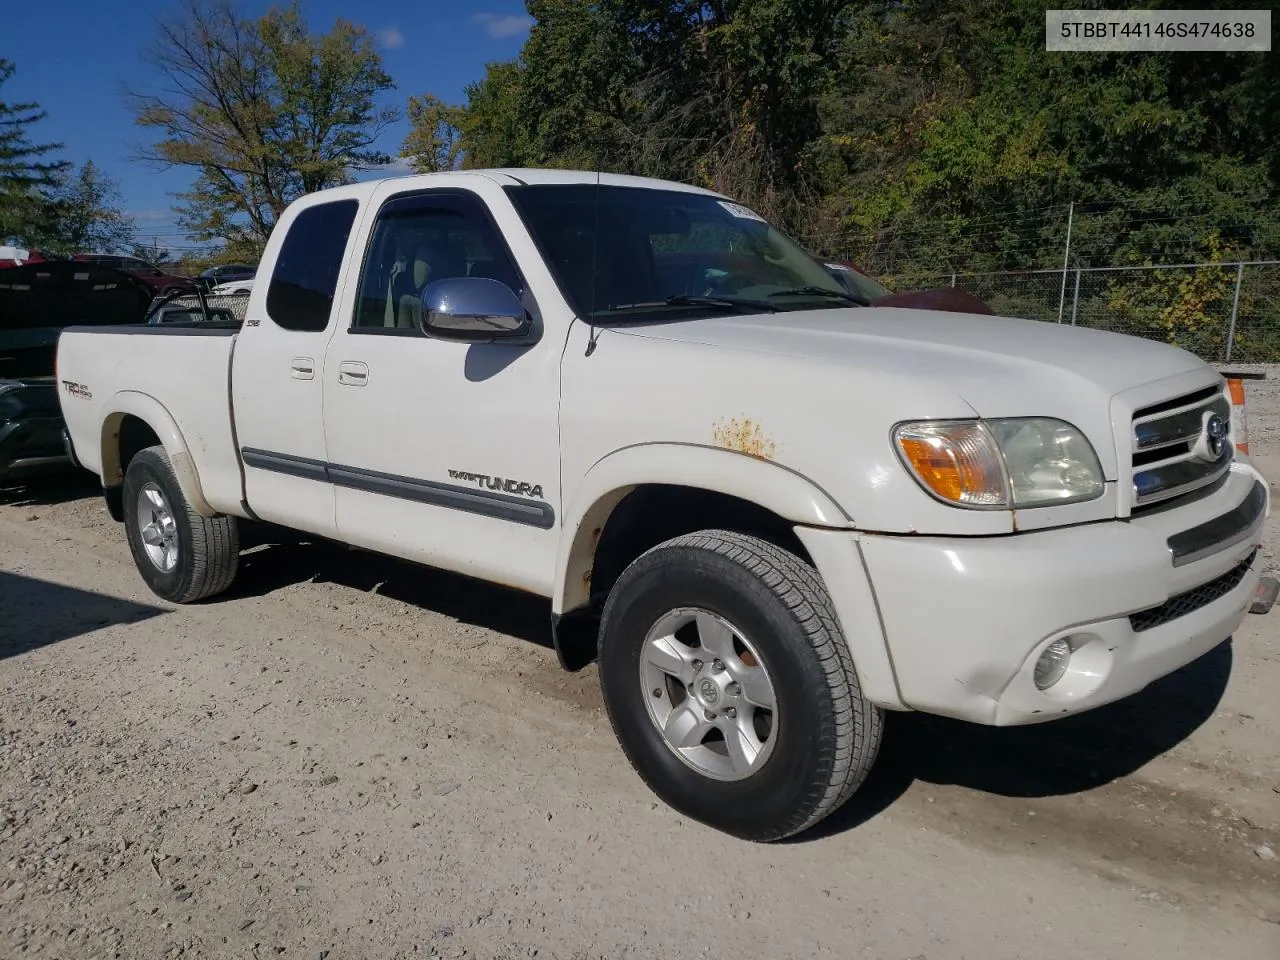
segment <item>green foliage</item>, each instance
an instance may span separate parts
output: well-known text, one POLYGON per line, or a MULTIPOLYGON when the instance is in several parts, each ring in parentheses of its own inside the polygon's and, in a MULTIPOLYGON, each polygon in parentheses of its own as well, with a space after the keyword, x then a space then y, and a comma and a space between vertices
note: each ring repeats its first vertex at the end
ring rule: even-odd
POLYGON ((158 266, 162 266, 174 262, 174 257, 170 250, 157 244, 136 243, 128 250, 128 255, 158 266))
POLYGON ((402 156, 409 158, 414 172, 423 173, 456 170, 460 164, 461 133, 459 123, 464 113, 461 108, 449 105, 433 95, 427 94, 420 97, 410 97, 408 105, 408 117, 411 129, 402 146, 402 156))
MULTIPOLYGON (((62 148, 62 144, 40 143, 31 141, 31 128, 47 115, 36 103, 11 103, 0 99, 0 243, 11 239, 31 244, 32 231, 44 223, 49 213, 45 191, 57 185, 70 165, 67 161, 47 160, 48 155, 62 148)), ((0 58, 0 87, 16 73, 16 64, 0 58)))
POLYGON ((157 36, 144 57, 156 76, 151 91, 131 92, 137 123, 159 135, 147 156, 162 165, 188 167, 198 175, 191 189, 183 195, 178 221, 198 240, 223 240, 232 256, 257 256, 282 210, 301 194, 349 181, 350 171, 386 162, 389 158, 372 148, 377 136, 400 114, 377 106, 377 95, 394 87, 366 30, 340 19, 326 34, 309 31, 297 2, 284 9, 274 8, 258 19, 240 17, 231 0, 185 0, 180 14, 160 23, 157 36))
POLYGON ((94 253, 115 253, 128 250, 134 242, 135 222, 119 209, 121 198, 117 184, 103 174, 93 162, 89 160, 72 176, 60 176, 52 187, 41 193, 41 217, 28 231, 27 242, 47 254, 66 255, 79 252, 94 253))
MULTIPOLYGON (((36 103, 10 103, 0 99, 0 190, 7 194, 25 192, 54 184, 59 174, 64 173, 70 165, 66 162, 45 159, 49 154, 62 148, 61 144, 35 143, 30 140, 30 128, 47 115, 36 103)), ((11 61, 0 58, 0 87, 16 73, 16 65, 11 61)))
MULTIPOLYGON (((48 254, 63 255, 78 252, 114 253, 132 243, 133 221, 119 209, 120 196, 117 185, 103 174, 92 161, 84 163, 73 175, 69 161, 47 159, 48 155, 62 148, 62 144, 34 143, 30 138, 30 128, 47 115, 37 104, 0 102, 0 241, 15 241, 48 254)), ((12 77, 16 69, 12 62, 0 58, 0 86, 12 77)))
POLYGON ((824 251, 849 254, 874 269, 903 275, 1060 265, 1069 202, 1077 204, 1073 245, 1082 264, 1208 259, 1210 235, 1243 255, 1275 255, 1280 247, 1280 213, 1272 202, 1280 163, 1280 66, 1267 54, 1053 54, 1043 51, 1044 7, 1026 0, 862 0, 677 0, 528 0, 534 25, 517 61, 489 66, 463 105, 425 111, 415 126, 422 144, 447 143, 446 157, 465 166, 522 164, 595 168, 667 177, 713 186, 748 202, 824 251))

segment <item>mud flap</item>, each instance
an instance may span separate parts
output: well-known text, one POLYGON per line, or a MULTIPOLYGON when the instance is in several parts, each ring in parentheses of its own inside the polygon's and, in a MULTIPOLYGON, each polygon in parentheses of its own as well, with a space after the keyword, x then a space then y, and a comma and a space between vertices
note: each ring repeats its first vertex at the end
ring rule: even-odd
POLYGON ((599 613, 590 606, 561 615, 552 614, 552 624, 553 644, 562 668, 570 672, 576 672, 584 668, 597 658, 600 621, 599 613))
POLYGON ((1253 614, 1265 614, 1270 611, 1280 592, 1280 580, 1270 576, 1262 576, 1259 581, 1249 611, 1253 614))

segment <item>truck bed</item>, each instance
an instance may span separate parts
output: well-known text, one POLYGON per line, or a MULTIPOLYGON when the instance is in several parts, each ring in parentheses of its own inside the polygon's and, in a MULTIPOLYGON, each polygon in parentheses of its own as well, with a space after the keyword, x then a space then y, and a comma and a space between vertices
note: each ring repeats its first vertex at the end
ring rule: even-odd
POLYGON ((104 476, 103 442, 120 432, 131 409, 161 407, 188 450, 210 506, 223 513, 241 514, 242 485, 230 407, 230 366, 238 332, 235 328, 199 326, 128 325, 107 327, 67 327, 59 342, 57 377, 60 401, 75 452, 82 466, 100 475, 105 488, 119 485, 123 478, 109 466, 104 476))

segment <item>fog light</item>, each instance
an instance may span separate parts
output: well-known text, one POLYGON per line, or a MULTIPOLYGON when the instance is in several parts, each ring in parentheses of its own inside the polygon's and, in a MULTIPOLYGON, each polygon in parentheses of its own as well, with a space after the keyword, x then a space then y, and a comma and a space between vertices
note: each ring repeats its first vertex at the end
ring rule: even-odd
POLYGON ((1034 681, 1037 688, 1041 690, 1045 690, 1057 683, 1065 673, 1071 656, 1071 647, 1067 639, 1058 639, 1049 644, 1037 660, 1034 671, 1034 681))

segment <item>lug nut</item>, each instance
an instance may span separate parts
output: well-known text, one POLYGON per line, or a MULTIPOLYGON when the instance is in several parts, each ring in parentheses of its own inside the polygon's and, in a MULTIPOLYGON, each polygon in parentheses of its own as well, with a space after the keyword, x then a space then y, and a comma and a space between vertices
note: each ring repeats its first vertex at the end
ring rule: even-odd
POLYGON ((732 707, 728 707, 725 712, 727 717, 731 719, 736 719, 737 713, 736 708, 732 707))
POLYGON ((726 693, 730 696, 736 697, 740 695, 740 685, 736 682, 731 682, 726 687, 726 693))
POLYGON ((703 712, 705 717, 707 721, 715 721, 716 717, 715 713, 709 710, 703 712))
POLYGON ((703 670, 704 665, 703 661, 696 659, 692 661, 692 666, 695 671, 696 672, 703 670))
POLYGON ((713 672, 720 672, 724 671, 725 667, 723 662, 719 659, 715 659, 712 666, 713 672))

